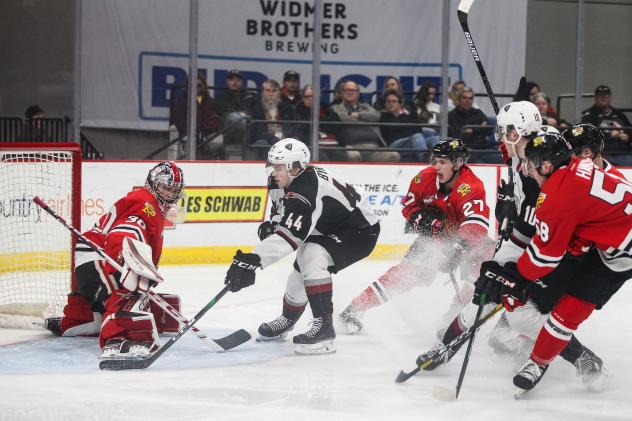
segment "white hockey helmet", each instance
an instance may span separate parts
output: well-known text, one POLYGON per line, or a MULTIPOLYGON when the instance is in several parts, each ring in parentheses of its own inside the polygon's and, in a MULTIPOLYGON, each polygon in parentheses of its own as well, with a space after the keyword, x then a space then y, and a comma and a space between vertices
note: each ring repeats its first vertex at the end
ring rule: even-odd
MULTIPOLYGON (((497 116, 496 139, 499 143, 503 137, 515 129, 521 137, 527 137, 537 133, 540 129, 542 125, 542 119, 539 111, 535 105, 528 101, 519 101, 510 103, 502 107, 497 116)), ((518 141, 512 142, 505 139, 509 144, 516 144, 518 141)))
POLYGON ((307 146, 302 142, 293 138, 287 138, 279 141, 271 147, 268 153, 267 165, 284 164, 288 172, 291 173, 293 169, 298 169, 300 173, 306 168, 310 161, 310 152, 307 146))

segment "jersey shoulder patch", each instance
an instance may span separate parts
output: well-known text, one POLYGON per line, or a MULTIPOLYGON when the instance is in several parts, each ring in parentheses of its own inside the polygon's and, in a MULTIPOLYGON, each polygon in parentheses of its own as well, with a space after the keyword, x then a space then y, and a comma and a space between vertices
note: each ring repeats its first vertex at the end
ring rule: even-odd
POLYGON ((298 200, 302 202, 307 206, 311 206, 311 204, 309 200, 305 197, 297 192, 289 191, 290 192, 286 192, 283 198, 285 200, 291 200, 293 199, 298 200))
POLYGON ((463 197, 464 197, 469 193, 473 190, 472 189, 469 184, 466 183, 462 183, 457 187, 456 192, 458 193, 463 197))

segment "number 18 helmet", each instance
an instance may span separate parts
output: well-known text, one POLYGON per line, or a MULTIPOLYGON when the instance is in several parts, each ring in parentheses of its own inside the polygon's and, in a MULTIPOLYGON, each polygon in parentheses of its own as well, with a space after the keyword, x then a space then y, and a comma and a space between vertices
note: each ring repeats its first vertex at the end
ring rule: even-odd
POLYGON ((571 161, 572 148, 562 135, 554 133, 541 133, 529 141, 525 148, 525 155, 528 160, 534 163, 535 168, 539 168, 544 161, 549 161, 555 169, 567 164, 571 161))
POLYGON ((302 142, 296 139, 291 138, 287 138, 274 143, 268 153, 267 165, 284 164, 288 172, 290 174, 294 168, 301 172, 306 168, 310 161, 310 152, 307 146, 302 142))
MULTIPOLYGON (((514 130, 522 137, 532 136, 539 131, 542 125, 542 119, 539 111, 535 105, 528 101, 519 101, 510 103, 502 107, 497 116, 496 134, 495 135, 497 141, 500 142, 502 138, 514 130)), ((514 144, 518 141, 512 142, 504 139, 507 143, 514 144)))
POLYGON ((568 141, 575 152, 576 155, 581 156, 583 147, 588 147, 593 154, 596 155, 604 150, 605 138, 602 132, 598 128, 591 124, 577 124, 565 130, 562 134, 564 138, 568 141))
POLYGON ((158 164, 149 171, 145 184, 145 186, 155 197, 165 215, 171 206, 177 203, 184 193, 184 180, 182 170, 172 161, 165 161, 158 164))

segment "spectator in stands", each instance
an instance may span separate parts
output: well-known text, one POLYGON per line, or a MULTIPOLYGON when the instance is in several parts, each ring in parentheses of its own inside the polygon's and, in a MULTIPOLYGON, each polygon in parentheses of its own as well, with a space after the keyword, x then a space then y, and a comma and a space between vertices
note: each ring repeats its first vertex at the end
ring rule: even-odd
POLYGON ((225 143, 235 145, 242 144, 247 130, 247 120, 249 116, 249 111, 252 106, 254 96, 248 92, 244 87, 243 77, 240 71, 236 69, 233 69, 228 72, 225 83, 226 89, 219 92, 216 96, 217 107, 221 117, 222 126, 229 130, 225 135, 225 143))
MULTIPOLYGON (((452 84, 449 92, 448 93, 448 111, 452 111, 455 107, 455 104, 458 104, 458 99, 461 92, 466 85, 465 81, 459 80, 452 84)), ((477 103, 473 100, 472 107, 478 109, 480 108, 477 103)))
MULTIPOLYGON (((632 126, 628 118, 620 111, 611 106, 612 93, 609 86, 601 85, 596 88, 594 96, 594 106, 582 112, 582 123, 589 123, 602 129, 606 138, 604 152, 631 152, 630 141, 631 130, 619 129, 622 127, 628 127, 632 126)), ((615 159, 619 165, 623 164, 621 159, 615 159)), ((623 159, 626 161, 624 165, 630 165, 632 162, 628 162, 628 159, 623 159)))
MULTIPOLYGON (((398 92, 401 97, 404 98, 404 93, 399 79, 392 76, 388 76, 384 81, 380 95, 376 100, 373 105, 373 106, 377 111, 381 111, 385 109, 385 96, 388 92, 393 91, 398 92)), ((404 106, 410 110, 412 110, 412 107, 410 107, 404 102, 404 106)))
POLYGON ((45 142, 50 140, 49 136, 43 124, 43 120, 45 117, 45 111, 38 105, 30 105, 25 112, 25 124, 22 132, 19 137, 18 141, 29 142, 45 142))
MULTIPOLYGON (((197 79, 197 90, 196 94, 197 109, 196 113, 197 141, 200 158, 216 158, 223 146, 223 139, 219 137, 212 138, 212 135, 219 131, 221 126, 220 119, 215 100, 210 96, 205 78, 202 74, 198 74, 197 79)), ((183 137, 187 135, 188 116, 188 93, 179 98, 174 107, 171 117, 171 123, 175 125, 178 131, 179 137, 183 137)))
MULTIPOLYGON (((380 127, 382 135, 389 147, 394 148, 407 148, 412 149, 410 153, 399 152, 401 156, 411 156, 416 157, 418 161, 423 162, 427 161, 427 157, 425 152, 432 149, 439 139, 438 135, 427 138, 422 134, 419 126, 415 127, 409 126, 395 126, 385 125, 380 127)), ((396 90, 390 90, 383 95, 385 103, 385 110, 381 111, 380 123, 391 123, 420 124, 419 116, 414 112, 410 112, 404 105, 402 96, 400 92, 396 90)))
MULTIPOLYGON (((331 109, 339 121, 348 122, 378 122, 381 114, 368 104, 360 102, 359 86, 353 81, 345 81, 341 86, 341 103, 332 105, 331 109)), ((369 127, 355 124, 343 128, 337 138, 339 143, 350 148, 365 148, 378 149, 384 147, 385 143, 382 137, 378 127, 374 126, 369 127)), ((387 161, 391 162, 395 161, 399 161, 400 157, 397 152, 385 151, 348 151, 347 153, 350 160, 355 161, 387 161)))
POLYGON ((492 147, 480 128, 463 128, 470 125, 480 126, 487 125, 487 117, 481 110, 473 107, 474 93, 472 88, 465 86, 456 96, 457 105, 453 110, 448 113, 448 123, 452 136, 461 139, 469 148, 476 149, 484 149, 492 147))
POLYGON ((284 73, 283 80, 283 85, 281 89, 281 100, 285 102, 294 107, 301 102, 301 93, 299 89, 300 85, 300 74, 293 70, 289 70, 284 73))
POLYGON ((440 105, 435 100, 437 89, 436 85, 431 81, 426 81, 419 89, 414 99, 415 108, 420 120, 424 124, 439 124, 440 112, 440 105))
MULTIPOLYGON (((267 120, 269 123, 252 123, 250 126, 250 145, 256 145, 271 146, 279 140, 288 137, 295 137, 297 132, 297 126, 287 123, 295 120, 295 112, 293 107, 280 99, 280 87, 278 82, 272 79, 268 79, 263 83, 261 96, 254 102, 250 114, 254 120, 267 120)), ((247 155, 251 159, 258 159, 262 160, 266 159, 268 148, 250 148, 247 155)))
POLYGON ((535 94, 533 102, 536 106, 540 112, 542 119, 543 124, 556 127, 565 128, 569 127, 569 123, 561 119, 560 119, 552 109, 549 98, 542 92, 538 92, 540 93, 535 94))

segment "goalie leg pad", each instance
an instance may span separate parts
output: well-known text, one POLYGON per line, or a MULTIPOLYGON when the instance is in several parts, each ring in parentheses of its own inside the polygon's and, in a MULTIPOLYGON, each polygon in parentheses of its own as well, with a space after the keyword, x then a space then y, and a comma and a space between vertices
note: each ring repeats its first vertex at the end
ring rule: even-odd
POLYGON ((134 341, 151 342, 150 349, 157 348, 159 343, 157 330, 153 315, 149 310, 148 301, 146 297, 136 293, 129 293, 124 290, 114 291, 106 303, 106 312, 104 315, 99 338, 99 344, 102 349, 109 339, 125 339, 134 341))
MULTIPOLYGON (((176 333, 182 328, 182 324, 168 315, 165 311, 152 301, 150 301, 150 312, 153 314, 158 333, 176 333)), ((176 294, 159 293, 158 295, 162 298, 180 314, 181 302, 180 297, 176 294)))
POLYGON ((83 297, 75 293, 68 295, 68 301, 64 308, 60 324, 55 324, 49 323, 49 325, 58 327, 52 332, 58 336, 70 337, 79 336, 98 336, 101 324, 101 313, 93 311, 93 306, 83 297))

